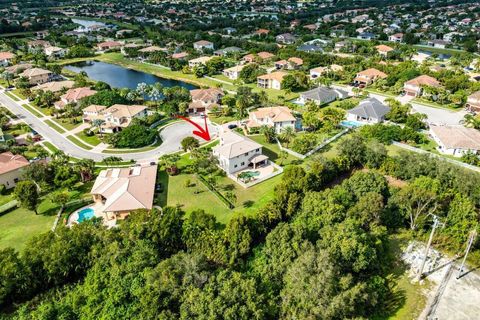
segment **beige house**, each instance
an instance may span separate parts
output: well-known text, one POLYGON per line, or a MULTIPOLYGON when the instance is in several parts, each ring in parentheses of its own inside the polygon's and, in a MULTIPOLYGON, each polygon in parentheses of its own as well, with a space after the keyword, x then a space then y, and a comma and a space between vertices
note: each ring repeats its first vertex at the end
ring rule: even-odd
POLYGON ((290 109, 287 107, 277 106, 279 107, 271 107, 259 108, 256 110, 249 112, 249 119, 247 123, 247 128, 250 129, 256 128, 264 126, 273 127, 276 133, 279 133, 283 130, 288 127, 295 129, 296 118, 293 115, 290 109))
POLYGON ((144 209, 151 210, 153 207, 153 202, 157 171, 157 165, 150 165, 146 166, 137 166, 129 168, 117 168, 102 170, 98 176, 91 190, 91 194, 95 203, 94 207, 95 213, 101 216, 106 220, 123 219, 129 215, 133 210, 144 209))
POLYGON ((229 68, 223 70, 223 75, 232 80, 236 80, 239 78, 241 70, 247 65, 239 65, 229 68))
POLYGON ((208 112, 214 105, 218 106, 225 94, 222 89, 216 88, 211 88, 207 89, 195 89, 190 91, 191 96, 193 101, 189 104, 188 112, 191 114, 201 113, 208 112))
POLYGON ((302 66, 303 64, 303 60, 300 58, 294 57, 292 57, 287 60, 282 60, 275 62, 275 68, 278 70, 282 69, 295 70, 302 66))
POLYGON ((206 65, 207 62, 213 58, 213 56, 209 57, 210 56, 203 56, 201 57, 189 60, 188 63, 189 67, 192 68, 197 67, 202 65, 206 65))
POLYGON ((62 81, 56 81, 44 83, 31 88, 32 91, 39 91, 37 90, 46 91, 44 92, 49 91, 53 93, 59 92, 65 89, 71 89, 74 85, 74 81, 69 80, 66 80, 62 81))
POLYGON ((64 108, 67 104, 78 104, 82 99, 93 95, 97 93, 98 92, 87 87, 81 87, 79 88, 69 89, 65 94, 61 96, 59 101, 55 102, 54 105, 55 108, 60 110, 64 108))
POLYGON ((280 90, 282 86, 282 84, 283 78, 288 74, 285 72, 281 71, 277 71, 275 72, 274 72, 257 77, 257 86, 264 89, 275 89, 280 90))
POLYGON ((209 50, 214 50, 214 45, 212 42, 204 40, 199 40, 201 41, 198 41, 193 44, 193 48, 198 51, 202 51, 206 49, 209 50))
POLYGON ((361 86, 367 86, 371 84, 375 81, 379 79, 382 79, 387 78, 387 74, 384 73, 375 68, 371 68, 365 70, 358 73, 357 74, 354 80, 354 84, 361 86))
POLYGON ((382 44, 380 45, 375 46, 375 48, 379 54, 385 57, 389 54, 387 53, 394 51, 394 49, 392 47, 385 45, 382 44))
POLYGON ((445 154, 451 155, 456 157, 460 157, 468 152, 478 153, 480 149, 480 131, 473 128, 466 128, 462 126, 430 126, 430 135, 438 145, 438 151, 445 154))
POLYGON ((9 52, 0 52, 0 67, 6 67, 11 64, 11 62, 15 57, 15 55, 13 53, 9 52))
POLYGON ((42 84, 50 81, 52 75, 51 71, 39 68, 31 68, 23 71, 23 72, 18 76, 27 78, 30 84, 35 85, 42 84))
POLYGON ((62 58, 66 55, 67 51, 66 49, 58 47, 53 46, 49 46, 49 47, 44 48, 44 52, 47 57, 56 58, 62 58))
POLYGON ((126 105, 116 104, 108 108, 104 106, 95 105, 91 105, 83 109, 83 123, 92 123, 96 118, 104 122, 99 129, 103 133, 114 133, 120 131, 124 128, 128 127, 135 118, 147 117, 147 107, 140 105, 126 105))
POLYGON ((480 112, 480 91, 477 91, 472 94, 467 98, 466 109, 470 111, 476 112, 480 112))
POLYGON ((275 56, 274 54, 267 52, 263 51, 256 54, 249 54, 243 57, 242 60, 247 63, 250 63, 257 62, 257 60, 260 60, 260 62, 263 62, 274 58, 275 56))
POLYGON ((419 97, 419 96, 423 95, 423 87, 427 86, 428 87, 439 87, 441 86, 439 82, 434 78, 430 76, 426 75, 422 75, 404 83, 404 91, 407 96, 419 97))
POLYGON ((0 184, 5 186, 7 190, 8 189, 13 188, 22 176, 22 170, 30 164, 26 158, 21 155, 15 155, 10 152, 5 152, 0 154, 0 184))
POLYGON ((97 49, 102 52, 105 51, 117 49, 121 49, 122 45, 122 43, 115 41, 105 41, 107 42, 102 42, 97 44, 97 49))

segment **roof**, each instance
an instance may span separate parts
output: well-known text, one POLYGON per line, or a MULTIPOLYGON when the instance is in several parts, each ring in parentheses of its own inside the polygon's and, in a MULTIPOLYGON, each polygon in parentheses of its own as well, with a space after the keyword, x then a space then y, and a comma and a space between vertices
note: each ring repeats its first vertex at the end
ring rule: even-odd
POLYGON ((471 128, 466 128, 462 126, 431 126, 430 130, 447 149, 451 149, 458 148, 465 149, 480 150, 480 133, 477 129, 471 128))
POLYGON ((0 154, 0 175, 3 174, 22 168, 29 165, 29 161, 24 157, 21 155, 14 155, 13 153, 9 152, 5 152, 0 154))
POLYGON ((378 45, 374 47, 378 50, 376 51, 383 52, 389 52, 395 50, 391 47, 386 45, 380 44, 382 45, 378 45))
POLYGON ((86 97, 92 96, 93 95, 97 93, 98 92, 87 87, 81 87, 79 88, 69 89, 65 94, 61 96, 61 98, 67 101, 78 101, 86 97))
POLYGON ((292 115, 291 110, 287 107, 277 106, 279 107, 270 107, 258 108, 257 110, 250 112, 255 115, 257 119, 268 118, 272 119, 273 122, 296 121, 296 118, 292 115))
POLYGON ((68 89, 72 88, 74 85, 74 81, 69 80, 65 80, 63 81, 57 81, 49 82, 42 84, 40 84, 32 88, 32 90, 40 90, 54 92, 52 93, 58 92, 65 88, 68 89))
POLYGON ((318 87, 302 93, 300 95, 307 99, 316 101, 327 102, 335 99, 338 98, 342 99, 347 97, 349 95, 346 91, 338 89, 331 89, 324 87, 318 87))
POLYGON ((190 90, 190 93, 192 97, 192 100, 197 101, 197 100, 204 101, 208 101, 217 100, 219 95, 223 96, 224 94, 223 90, 222 90, 218 88, 209 88, 207 89, 198 89, 190 90))
POLYGON ((139 113, 143 111, 148 108, 146 106, 138 105, 126 105, 117 104, 113 105, 104 111, 106 114, 110 114, 114 117, 120 118, 123 117, 133 117, 137 115, 139 113))
POLYGON ((39 68, 31 68, 23 71, 20 75, 21 76, 27 77, 27 78, 36 76, 49 74, 53 73, 51 71, 39 68))
POLYGON ((156 165, 142 167, 118 168, 102 170, 96 180, 91 190, 91 194, 98 194, 103 196, 106 200, 103 210, 104 212, 123 211, 130 211, 138 209, 152 209, 157 170, 156 165))
POLYGON ((358 76, 375 77, 386 78, 387 76, 388 75, 384 73, 377 69, 373 68, 368 68, 370 69, 367 69, 358 73, 358 76))
POLYGON ((405 83, 405 84, 415 86, 420 86, 425 85, 423 86, 439 87, 440 85, 440 83, 434 78, 430 76, 426 75, 422 75, 420 76, 419 76, 406 82, 405 83))
POLYGON ((106 108, 106 106, 98 105, 91 105, 83 109, 83 113, 84 112, 98 113, 104 111, 106 108))
POLYGON ((33 67, 33 64, 27 63, 23 63, 25 64, 18 64, 11 66, 5 68, 5 70, 11 73, 17 73, 33 67))
POLYGON ((249 64, 244 64, 246 65, 237 65, 233 67, 222 70, 225 72, 240 72, 244 67, 248 65, 249 64))
POLYGON ((241 136, 231 131, 227 131, 220 134, 220 144, 214 147, 213 151, 226 158, 230 159, 246 153, 257 149, 262 148, 262 145, 247 138, 248 137, 241 136))
POLYGON ((268 74, 262 75, 257 77, 257 79, 272 80, 276 80, 280 82, 283 80, 283 79, 288 73, 280 71, 276 71, 268 74))
POLYGON ((389 107, 383 104, 375 98, 369 98, 360 102, 358 106, 347 111, 350 114, 354 114, 363 118, 381 119, 390 111, 389 107))
POLYGON ((303 65, 303 60, 300 58, 294 57, 292 57, 288 59, 288 61, 293 63, 297 65, 303 65))
POLYGON ((187 62, 191 63, 189 62, 198 63, 205 63, 212 59, 214 57, 205 56, 201 56, 203 57, 197 57, 199 58, 192 59, 187 62))
POLYGON ((151 46, 139 50, 137 51, 144 53, 148 53, 162 51, 167 51, 167 49, 165 48, 161 48, 157 46, 151 46))
POLYGON ((213 43, 209 41, 203 40, 201 40, 196 42, 195 41, 194 45, 198 45, 203 46, 213 45, 213 43))
POLYGON ((186 52, 179 52, 181 53, 176 53, 172 54, 172 58, 175 59, 181 59, 187 57, 189 54, 186 52))
POLYGON ((9 52, 0 52, 0 60, 7 60, 12 59, 16 56, 13 53, 9 52))

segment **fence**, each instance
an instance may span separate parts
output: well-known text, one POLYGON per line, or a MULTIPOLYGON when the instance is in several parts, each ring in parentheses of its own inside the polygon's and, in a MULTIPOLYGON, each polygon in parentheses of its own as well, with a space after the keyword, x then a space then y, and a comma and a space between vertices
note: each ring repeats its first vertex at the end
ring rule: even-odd
POLYGON ((215 187, 210 184, 205 178, 198 174, 197 175, 198 179, 218 198, 222 201, 221 202, 225 204, 229 209, 233 209, 235 206, 225 197, 218 191, 217 191, 215 187))
POLYGON ((273 172, 261 178, 248 183, 245 183, 241 181, 235 176, 231 174, 228 174, 228 177, 233 180, 244 188, 248 188, 274 177, 282 173, 284 169, 280 166, 269 160, 269 165, 272 165, 276 170, 273 172))
POLYGON ((329 144, 333 142, 342 136, 350 131, 350 130, 351 129, 347 128, 342 131, 324 141, 305 154, 301 154, 294 151, 290 149, 286 148, 283 147, 280 142, 277 138, 275 138, 280 150, 284 151, 298 158, 303 159, 307 158, 308 157, 317 152, 329 144))
POLYGON ((401 148, 414 152, 424 154, 428 154, 431 156, 445 161, 462 167, 473 171, 480 172, 480 168, 463 162, 445 157, 431 152, 414 147, 411 146, 403 143, 393 141, 392 144, 401 148))

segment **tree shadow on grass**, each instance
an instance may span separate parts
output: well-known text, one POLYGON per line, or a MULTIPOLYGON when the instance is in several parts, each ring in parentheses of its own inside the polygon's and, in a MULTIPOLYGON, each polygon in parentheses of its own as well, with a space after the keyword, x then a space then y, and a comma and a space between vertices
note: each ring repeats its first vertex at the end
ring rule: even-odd
POLYGON ((249 208, 253 206, 255 202, 251 200, 246 200, 248 201, 244 201, 242 204, 244 208, 249 208))

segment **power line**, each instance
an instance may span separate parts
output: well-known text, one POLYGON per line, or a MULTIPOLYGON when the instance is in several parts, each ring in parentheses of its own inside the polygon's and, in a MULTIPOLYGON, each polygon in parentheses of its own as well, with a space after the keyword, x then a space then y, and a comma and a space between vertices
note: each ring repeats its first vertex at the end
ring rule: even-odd
POLYGON ((417 275, 417 281, 421 280, 423 275, 423 271, 428 255, 429 250, 433 239, 436 228, 441 225, 443 226, 443 223, 441 223, 438 217, 439 216, 433 215, 433 224, 431 233, 425 250, 424 257, 417 275))
POLYGON ((464 264, 465 264, 467 257, 477 235, 477 231, 476 230, 472 230, 470 233, 469 238, 467 244, 466 251, 460 267, 459 270, 458 274, 456 278, 457 280, 462 277, 463 273, 464 264))

